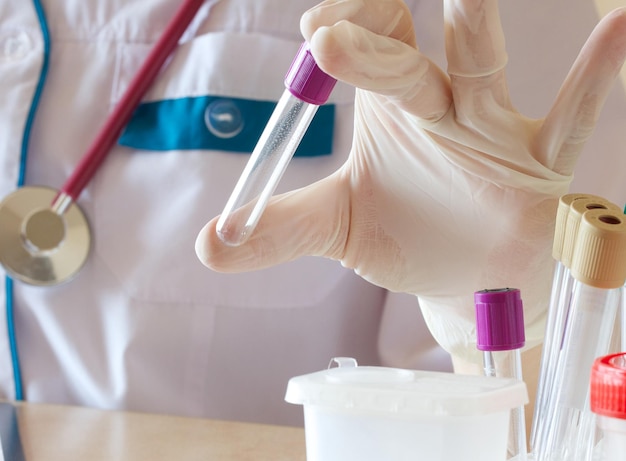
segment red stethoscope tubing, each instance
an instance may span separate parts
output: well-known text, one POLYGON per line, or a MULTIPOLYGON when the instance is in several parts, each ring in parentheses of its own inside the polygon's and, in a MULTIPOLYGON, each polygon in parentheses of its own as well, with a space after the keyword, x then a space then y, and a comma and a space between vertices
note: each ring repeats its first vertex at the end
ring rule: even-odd
POLYGON ((205 0, 185 0, 180 6, 137 73, 133 78, 127 89, 79 162, 60 190, 55 200, 63 193, 75 202, 79 195, 95 174, 125 127, 137 106, 160 71, 164 63, 176 47, 182 35, 205 0))

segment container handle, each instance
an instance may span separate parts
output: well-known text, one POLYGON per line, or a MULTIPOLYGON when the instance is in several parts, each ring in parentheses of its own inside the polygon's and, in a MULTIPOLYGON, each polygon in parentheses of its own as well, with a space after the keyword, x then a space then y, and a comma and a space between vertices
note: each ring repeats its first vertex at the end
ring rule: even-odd
POLYGON ((358 366, 357 360, 353 358, 349 357, 335 357, 330 360, 329 366, 328 364, 328 369, 335 368, 334 365, 339 368, 353 368, 358 366))

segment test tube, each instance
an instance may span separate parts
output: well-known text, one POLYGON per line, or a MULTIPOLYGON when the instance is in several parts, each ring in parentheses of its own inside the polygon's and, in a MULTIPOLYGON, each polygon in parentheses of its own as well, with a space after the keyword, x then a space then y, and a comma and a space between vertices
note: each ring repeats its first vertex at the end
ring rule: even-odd
POLYGON ((550 303, 548 310, 540 365, 540 369, 530 436, 530 447, 533 452, 538 442, 537 438, 545 434, 543 417, 546 413, 546 406, 555 371, 570 303, 573 281, 570 272, 571 261, 578 228, 584 212, 593 209, 617 210, 618 206, 603 198, 590 194, 567 194, 560 198, 557 210, 552 255, 555 260, 555 266, 550 303))
MULTIPOLYGON (((511 288, 480 290, 474 293, 476 318, 477 348, 483 352, 484 375, 489 376, 522 380, 522 373, 520 349, 525 345, 523 306, 519 289, 511 288)), ((526 430, 524 410, 523 406, 511 410, 508 445, 508 458, 523 461, 527 460, 527 449, 526 430)))
POLYGON ((623 461, 626 455, 626 351, 597 358, 593 365, 590 382, 591 392, 590 406, 597 419, 597 425, 600 430, 601 444, 596 445, 593 458, 599 458, 605 461, 623 461))
POLYGON ((269 201, 319 107, 327 101, 335 84, 336 80, 325 73, 317 66, 306 41, 301 46, 285 77, 285 89, 255 147, 217 223, 216 230, 219 237, 227 246, 239 246, 247 240, 256 227, 269 201))
POLYGON ((571 301, 549 397, 545 408, 543 436, 539 436, 534 458, 540 461, 591 461, 595 439, 595 420, 589 406, 589 376, 595 358, 606 354, 609 349, 615 325, 616 316, 626 275, 626 220, 622 214, 611 210, 595 209, 584 212, 579 226, 570 269, 574 284, 571 301))
POLYGON ((551 369, 550 364, 552 356, 553 339, 557 334, 556 319, 562 310, 559 306, 562 302, 562 296, 565 292, 566 281, 569 277, 569 268, 563 264, 562 256, 565 236, 566 223, 571 203, 576 200, 589 197, 585 194, 568 194, 561 197, 557 209, 552 253, 555 263, 550 303, 548 308, 546 325, 544 337, 534 412, 531 429, 530 440, 531 451, 535 445, 538 427, 543 425, 540 419, 544 413, 541 409, 545 405, 544 398, 547 393, 544 389, 550 381, 547 376, 551 369))
POLYGON ((621 315, 621 351, 626 352, 626 285, 622 291, 621 315))

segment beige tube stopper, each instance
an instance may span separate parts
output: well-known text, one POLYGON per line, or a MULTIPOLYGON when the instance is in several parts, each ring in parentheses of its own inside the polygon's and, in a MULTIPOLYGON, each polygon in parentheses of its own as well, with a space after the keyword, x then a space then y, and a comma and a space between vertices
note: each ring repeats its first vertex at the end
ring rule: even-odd
POLYGON ((584 213, 581 219, 570 269, 572 276, 577 280, 593 287, 609 289, 617 288, 625 284, 626 278, 626 216, 621 211, 594 209, 584 213))
POLYGON ((589 194, 576 193, 561 195, 557 208, 552 254, 555 260, 561 261, 562 253, 564 242, 567 217, 569 212, 570 206, 575 200, 594 198, 601 199, 601 197, 597 197, 589 194))
POLYGON ((563 245, 560 260, 565 267, 570 268, 573 256, 577 242, 577 238, 582 217, 587 211, 598 209, 620 213, 621 209, 615 204, 601 197, 593 196, 589 196, 585 198, 573 200, 570 205, 565 222, 565 228, 563 234, 563 245))

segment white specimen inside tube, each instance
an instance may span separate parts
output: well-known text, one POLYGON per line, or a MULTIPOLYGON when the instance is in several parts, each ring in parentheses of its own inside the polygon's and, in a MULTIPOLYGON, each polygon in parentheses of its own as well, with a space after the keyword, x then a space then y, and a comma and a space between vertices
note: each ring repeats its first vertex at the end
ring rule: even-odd
POLYGON ((231 246, 238 246, 248 238, 258 223, 268 203, 319 106, 307 103, 293 96, 289 91, 285 90, 263 132, 217 223, 217 234, 224 243, 231 246))

